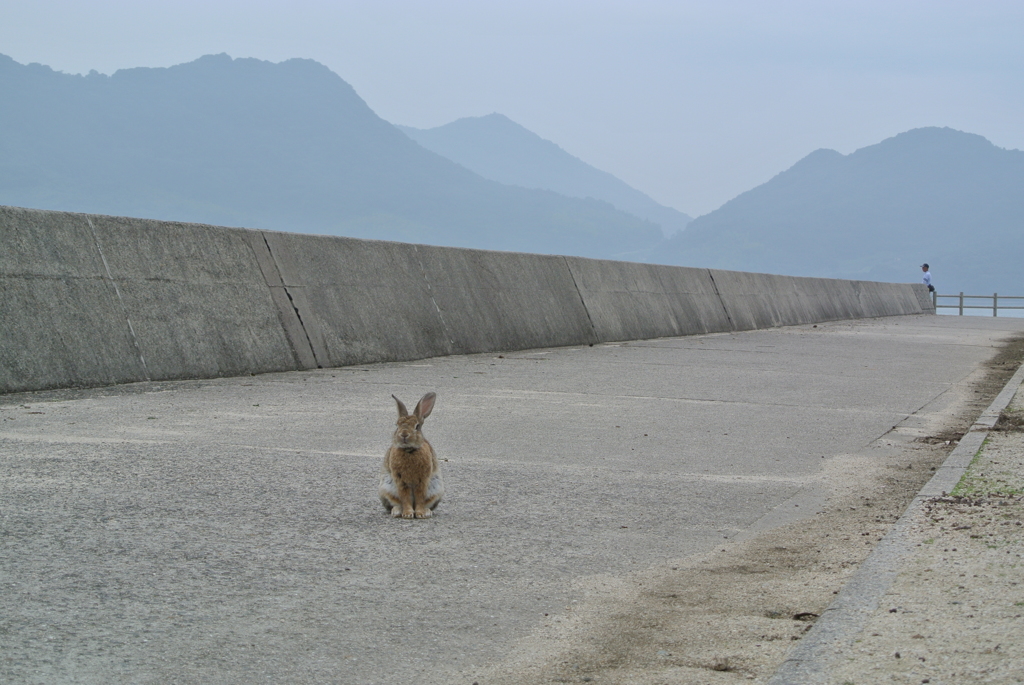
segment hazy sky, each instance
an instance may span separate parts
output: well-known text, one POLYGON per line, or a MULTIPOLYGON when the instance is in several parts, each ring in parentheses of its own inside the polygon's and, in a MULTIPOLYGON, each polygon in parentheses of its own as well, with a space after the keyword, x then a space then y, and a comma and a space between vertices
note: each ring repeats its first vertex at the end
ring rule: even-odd
POLYGON ((347 80, 379 115, 392 122, 426 129, 461 117, 500 112, 593 165, 610 172, 666 204, 696 216, 765 181, 815 149, 826 146, 847 153, 914 127, 937 125, 981 134, 1000 147, 1024 149, 1024 2, 779 1, 749 2, 515 0, 330 2, 259 0, 93 1, 5 0, 0 6, 0 52, 22 63, 38 62, 68 73, 103 72, 137 66, 170 66, 213 53, 278 61, 294 57, 314 58, 347 80))

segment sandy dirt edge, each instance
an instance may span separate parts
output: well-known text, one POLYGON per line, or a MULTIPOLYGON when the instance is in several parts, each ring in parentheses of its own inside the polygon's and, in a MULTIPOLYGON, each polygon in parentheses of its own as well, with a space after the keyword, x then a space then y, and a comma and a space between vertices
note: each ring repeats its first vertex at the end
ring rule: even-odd
POLYGON ((913 547, 901 573, 881 601, 881 606, 850 647, 839 653, 831 680, 839 685, 863 685, 882 682, 929 683, 1024 683, 1024 442, 1024 394, 1020 390, 989 437, 951 496, 932 498, 914 514, 911 523, 913 547))
MULTIPOLYGON (((820 480, 830 495, 812 518, 774 529, 747 540, 726 543, 711 555, 672 562, 620 579, 597 577, 582 581, 583 600, 519 643, 502 663, 464 676, 468 684, 493 685, 594 682, 640 685, 766 682, 853 572, 903 512, 963 434, 1013 374, 1024 356, 1024 339, 1013 340, 973 379, 953 412, 929 435, 886 434, 861 453, 835 457, 824 467, 820 480)), ((958 500, 931 502, 926 517, 915 526, 917 553, 885 599, 876 621, 865 632, 873 642, 856 644, 835 674, 836 685, 884 682, 930 682, 922 665, 931 663, 959 676, 934 682, 1023 682, 1001 678, 998 664, 1021 664, 1020 642, 990 639, 1011 630, 1020 636, 1024 611, 1018 556, 1021 552, 1021 499, 994 498, 968 507, 958 500), (968 607, 989 606, 983 597, 1010 596, 1017 596, 994 624, 979 608, 964 625, 968 607), (984 545, 987 537, 971 538, 972 527, 982 520, 1005 538, 983 555, 960 552, 984 545), (934 610, 936 592, 950 593, 950 587, 965 596, 962 600, 946 600, 948 630, 938 631, 934 610), (971 641, 979 649, 961 649, 964 630, 973 630, 971 641), (895 657, 898 635, 912 645, 895 657), (968 670, 983 677, 996 679, 966 680, 968 670), (949 554, 960 554, 961 565, 949 563, 949 554), (935 654, 960 654, 940 660, 935 654)), ((1021 433, 1006 431, 987 445, 1001 465, 1024 462, 1021 433)))

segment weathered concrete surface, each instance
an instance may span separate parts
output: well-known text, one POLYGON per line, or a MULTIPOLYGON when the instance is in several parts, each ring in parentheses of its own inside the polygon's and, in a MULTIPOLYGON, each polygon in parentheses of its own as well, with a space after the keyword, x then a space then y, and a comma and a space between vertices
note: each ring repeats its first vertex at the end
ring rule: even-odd
POLYGON ((453 351, 428 291, 424 287, 423 271, 412 245, 374 241, 346 240, 324 236, 263 232, 278 265, 286 288, 294 301, 320 367, 328 367, 372 361, 405 360, 447 354, 453 351))
POLYGON ((3 642, 0 681, 22 683, 241 683, 246 682, 473 683, 482 667, 501 660, 519 639, 564 614, 586 587, 673 560, 713 552, 722 541, 816 512, 824 464, 852 453, 872 459, 900 459, 898 449, 868 450, 866 446, 898 425, 903 439, 933 434, 970 392, 968 382, 1007 334, 1024 329, 1021 319, 915 316, 505 354, 488 354, 204 381, 145 383, 113 388, 0 397, 0 580, 0 638, 3 642), (410 403, 429 389, 439 392, 438 406, 424 428, 443 461, 449 494, 430 521, 396 521, 385 515, 376 498, 376 475, 395 418, 391 392, 410 403))
POLYGON ((733 330, 729 316, 706 270, 575 258, 566 258, 573 278, 592 321, 598 339, 602 341, 616 341, 675 336, 733 330))
POLYGON ((239 375, 296 368, 295 358, 281 327, 278 313, 243 231, 191 224, 97 216, 83 218, 95 227, 96 237, 138 343, 150 380, 239 375))
POLYGON ((913 288, 914 292, 917 297, 919 305, 924 313, 936 313, 936 309, 935 304, 932 298, 932 293, 930 293, 925 285, 921 284, 913 284, 913 288))
POLYGON ((61 214, 57 216, 0 207, 0 387, 0 391, 81 385, 122 383, 145 380, 146 374, 126 321, 125 311, 107 274, 92 231, 82 215, 61 214))
POLYGON ((0 207, 0 287, 0 327, 4 332, 0 347, 0 392, 161 379, 237 375, 297 368, 295 356, 281 327, 278 313, 245 235, 251 232, 197 225, 0 207))
POLYGON ((290 294, 297 299, 300 314, 322 367, 377 361, 409 360, 448 354, 566 345, 597 341, 562 257, 437 247, 331 237, 263 232, 290 294))
POLYGON ((0 320, 7 335, 0 341, 0 392, 97 385, 138 380, 211 377, 414 359, 446 354, 512 350, 756 328, 850 318, 926 312, 914 286, 751 274, 517 253, 482 251, 0 207, 0 238, 5 252, 0 258, 0 320))
POLYGON ((862 312, 871 312, 871 316, 888 316, 921 313, 923 309, 913 285, 814 278, 805 278, 741 272, 710 270, 716 289, 730 315, 734 331, 862 317, 862 312))
POLYGON ((595 331, 564 257, 418 246, 428 287, 435 299, 439 313, 457 351, 466 353, 524 349, 598 342, 601 338, 595 331))

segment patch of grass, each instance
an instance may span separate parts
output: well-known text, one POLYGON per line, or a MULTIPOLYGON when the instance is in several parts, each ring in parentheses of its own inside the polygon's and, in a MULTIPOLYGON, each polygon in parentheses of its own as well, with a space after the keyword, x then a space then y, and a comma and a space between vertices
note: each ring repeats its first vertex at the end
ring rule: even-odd
POLYGON ((978 472, 977 466, 982 453, 990 440, 987 436, 974 455, 971 462, 960 480, 950 493, 951 497, 966 497, 977 496, 985 493, 977 491, 976 483, 978 472))
POLYGON ((1019 496, 1024 494, 1024 483, 1014 474, 998 470, 996 465, 982 458, 986 447, 991 439, 987 436, 960 480, 950 493, 950 497, 977 500, 991 496, 1019 496))
POLYGON ((1007 497, 1024 495, 1024 487, 1015 487, 1003 480, 984 474, 972 474, 968 471, 950 495, 954 497, 958 497, 968 500, 979 500, 984 497, 993 496, 1007 497))

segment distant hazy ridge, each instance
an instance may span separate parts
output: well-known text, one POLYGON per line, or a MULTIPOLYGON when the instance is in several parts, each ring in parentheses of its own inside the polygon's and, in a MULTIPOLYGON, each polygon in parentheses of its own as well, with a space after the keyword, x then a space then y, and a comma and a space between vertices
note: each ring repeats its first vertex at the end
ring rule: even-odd
POLYGON ((917 283, 922 262, 929 261, 940 292, 1024 294, 1019 262, 1024 246, 1024 152, 997 148, 980 136, 941 128, 915 129, 847 155, 820 149, 762 185, 695 220, 666 241, 659 226, 678 229, 687 218, 499 115, 464 119, 432 130, 403 132, 374 114, 345 81, 317 62, 296 59, 276 64, 218 54, 166 69, 127 69, 111 75, 64 75, 41 65, 22 65, 0 55, 0 204, 477 248, 560 254, 779 274, 917 283))
POLYGON ((1024 152, 997 148, 982 137, 945 128, 923 128, 910 131, 845 156, 832 150, 818 150, 762 185, 738 196, 718 209, 693 221, 683 235, 676 236, 661 256, 670 263, 799 275, 903 282, 919 280, 921 262, 930 262, 938 289, 944 293, 959 291, 1024 295, 1021 260, 1024 250, 1024 152))
POLYGON ((111 76, 62 74, 40 65, 22 65, 0 55, 0 204, 484 248, 626 258, 663 240, 659 227, 599 201, 564 197, 553 192, 518 188, 490 181, 418 145, 371 111, 346 82, 317 62, 296 59, 278 63, 216 55, 173 67, 120 70, 111 76))
POLYGON ((398 127, 421 145, 464 166, 485 178, 507 184, 553 191, 570 197, 593 198, 611 203, 617 208, 661 225, 665 233, 670 235, 685 228, 692 218, 675 209, 661 205, 645 194, 610 174, 593 167, 568 153, 556 144, 542 138, 500 114, 495 113, 481 117, 467 117, 433 129, 419 129, 403 126, 398 127))

